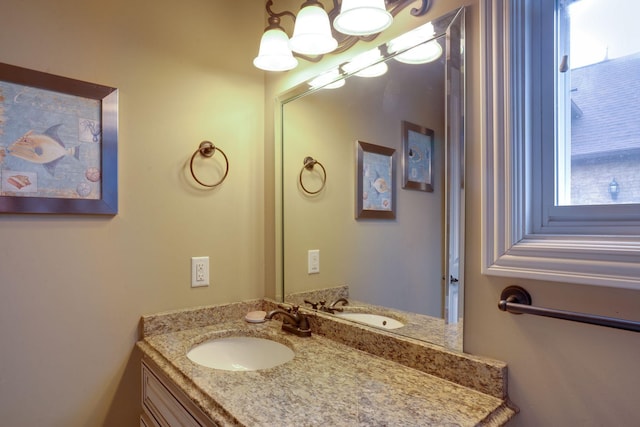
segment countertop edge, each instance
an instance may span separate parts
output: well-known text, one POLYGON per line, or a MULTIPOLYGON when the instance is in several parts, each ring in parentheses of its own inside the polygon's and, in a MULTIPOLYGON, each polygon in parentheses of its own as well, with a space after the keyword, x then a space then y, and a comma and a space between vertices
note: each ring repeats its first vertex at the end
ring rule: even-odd
POLYGON ((479 424, 480 426, 487 427, 499 427, 503 426, 515 416, 519 413, 519 409, 514 404, 507 399, 503 400, 502 404, 498 407, 483 420, 479 424))

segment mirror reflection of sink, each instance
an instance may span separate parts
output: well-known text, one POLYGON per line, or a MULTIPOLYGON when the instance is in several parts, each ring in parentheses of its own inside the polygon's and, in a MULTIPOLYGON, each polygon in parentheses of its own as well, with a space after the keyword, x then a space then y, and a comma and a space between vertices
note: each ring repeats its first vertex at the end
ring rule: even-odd
POLYGON ((187 357, 192 361, 203 366, 216 369, 232 371, 251 371, 271 368, 286 363, 294 358, 294 352, 288 347, 278 342, 263 338, 239 336, 216 338, 206 341, 190 349, 187 353, 187 357))
POLYGON ((335 314, 336 316, 360 322, 372 326, 385 329, 397 329, 402 327, 405 325, 403 323, 395 319, 386 316, 368 313, 344 312, 336 312, 335 314))

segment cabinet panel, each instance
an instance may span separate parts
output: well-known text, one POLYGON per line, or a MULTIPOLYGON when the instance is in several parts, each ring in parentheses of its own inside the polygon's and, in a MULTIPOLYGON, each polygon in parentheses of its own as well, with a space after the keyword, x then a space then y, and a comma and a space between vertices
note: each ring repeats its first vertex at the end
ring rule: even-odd
POLYGON ((209 427, 215 425, 191 403, 186 401, 186 396, 178 396, 176 392, 172 392, 169 380, 162 378, 162 375, 154 371, 148 364, 143 361, 142 366, 142 400, 143 414, 141 417, 141 425, 148 427, 209 427), (150 423, 151 425, 145 426, 150 423))
POLYGON ((150 417, 146 412, 142 412, 144 413, 140 416, 140 427, 159 427, 157 423, 152 419, 150 417))

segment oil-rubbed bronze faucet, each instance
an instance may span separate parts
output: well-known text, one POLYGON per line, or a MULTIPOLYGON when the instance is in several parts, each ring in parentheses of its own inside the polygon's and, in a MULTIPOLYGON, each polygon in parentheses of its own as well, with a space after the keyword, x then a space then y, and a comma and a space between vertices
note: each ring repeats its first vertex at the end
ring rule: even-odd
POLYGON ((265 318, 270 320, 274 315, 279 314, 284 316, 282 327, 282 330, 289 332, 301 337, 311 337, 311 329, 307 317, 298 311, 299 307, 297 306, 293 306, 290 312, 280 308, 268 312, 265 318))
POLYGON ((335 311, 343 312, 343 308, 341 307, 336 307, 337 303, 342 303, 343 306, 349 304, 348 300, 342 297, 338 299, 329 304, 328 309, 328 311, 332 313, 335 311))
POLYGON ((329 304, 329 306, 326 306, 326 300, 321 300, 315 304, 311 301, 305 299, 304 302, 311 305, 312 309, 333 314, 335 311, 342 312, 344 308, 335 306, 339 303, 341 303, 344 305, 348 305, 348 300, 342 297, 329 304))

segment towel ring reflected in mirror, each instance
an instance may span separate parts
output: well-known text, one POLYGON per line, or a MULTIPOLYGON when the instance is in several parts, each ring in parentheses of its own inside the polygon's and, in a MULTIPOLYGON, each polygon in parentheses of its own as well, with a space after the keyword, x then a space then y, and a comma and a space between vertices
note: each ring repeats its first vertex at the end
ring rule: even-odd
POLYGON ((205 187, 212 188, 217 186, 221 184, 226 178, 228 174, 229 170, 229 162, 227 157, 225 153, 219 148, 215 146, 212 142, 208 141, 202 141, 199 146, 199 148, 195 151, 191 157, 190 164, 190 168, 191 174, 195 181, 199 184, 205 187), (198 153, 204 157, 209 158, 213 156, 216 151, 220 152, 224 158, 225 162, 225 169, 224 173, 222 177, 219 181, 214 184, 207 184, 198 179, 194 171, 193 167, 193 163, 195 158, 198 153))
POLYGON ((303 166, 299 174, 299 182, 301 187, 304 192, 310 195, 314 195, 319 193, 324 189, 326 182, 327 175, 324 166, 318 161, 309 156, 306 156, 303 161, 303 166), (315 191, 311 191, 304 186, 303 179, 303 172, 306 170, 313 171, 315 165, 319 165, 322 170, 322 177, 321 181, 322 183, 319 189, 315 191))

